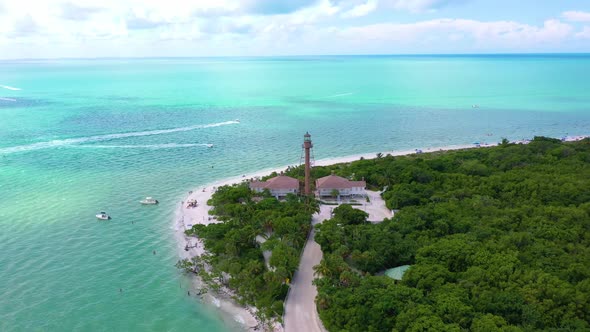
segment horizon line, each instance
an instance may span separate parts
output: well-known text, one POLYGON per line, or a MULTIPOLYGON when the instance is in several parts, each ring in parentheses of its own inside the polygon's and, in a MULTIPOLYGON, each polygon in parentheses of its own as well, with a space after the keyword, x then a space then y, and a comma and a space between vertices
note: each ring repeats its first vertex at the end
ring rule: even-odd
POLYGON ((496 53, 386 53, 364 54, 302 54, 280 55, 222 55, 170 56, 122 56, 86 57, 63 57, 31 58, 12 58, 0 59, 0 62, 7 61, 37 61, 60 60, 120 60, 124 59, 131 60, 136 59, 140 60, 159 59, 204 59, 223 58, 232 59, 241 58, 246 59, 251 58, 294 58, 317 57, 396 57, 413 56, 417 57, 440 56, 545 56, 568 55, 575 55, 579 56, 590 55, 590 52, 524 52, 518 53, 502 52, 496 53))

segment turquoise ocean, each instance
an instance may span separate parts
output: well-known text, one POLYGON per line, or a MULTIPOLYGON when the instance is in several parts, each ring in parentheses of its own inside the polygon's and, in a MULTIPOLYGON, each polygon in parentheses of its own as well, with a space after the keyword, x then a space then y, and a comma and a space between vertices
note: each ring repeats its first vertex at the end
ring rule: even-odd
POLYGON ((0 306, 0 331, 225 331, 237 329, 231 319, 186 294, 191 281, 173 267, 179 255, 173 228, 175 210, 188 191, 212 181, 272 167, 300 163, 302 135, 308 130, 313 137, 315 159, 394 150, 408 150, 480 142, 495 143, 504 137, 515 140, 541 135, 556 137, 590 134, 590 55, 549 55, 413 56, 353 56, 238 58, 47 60, 0 61, 0 306), (137 202, 145 196, 153 196, 161 201, 160 206, 142 206, 137 202), (95 214, 104 209, 114 218, 107 222, 96 221, 95 214))

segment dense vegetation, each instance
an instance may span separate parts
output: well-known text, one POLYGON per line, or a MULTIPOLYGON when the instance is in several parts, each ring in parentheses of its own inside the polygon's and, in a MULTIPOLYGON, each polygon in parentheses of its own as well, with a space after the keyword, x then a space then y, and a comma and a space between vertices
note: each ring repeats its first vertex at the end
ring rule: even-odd
POLYGON ((282 316, 283 304, 288 288, 288 283, 299 264, 300 254, 311 226, 311 216, 317 208, 313 201, 307 204, 294 195, 288 196, 285 201, 280 201, 266 193, 256 196, 245 183, 237 185, 220 187, 208 202, 213 208, 212 213, 223 222, 209 225, 196 225, 187 233, 197 235, 204 240, 208 254, 203 256, 202 261, 182 262, 179 266, 197 271, 211 287, 227 286, 234 291, 240 303, 254 305, 258 310, 258 316, 264 321, 282 316), (272 253, 267 266, 263 256, 265 249, 272 253), (255 239, 258 235, 266 240, 262 245, 255 239))
POLYGON ((389 208, 401 209, 394 218, 375 225, 366 223, 365 213, 343 206, 335 208, 333 218, 317 226, 316 240, 322 247, 324 258, 316 268, 318 292, 318 310, 326 328, 332 331, 514 331, 550 330, 557 331, 590 331, 590 140, 570 143, 539 137, 526 146, 504 143, 498 147, 400 157, 385 156, 375 159, 314 169, 325 174, 333 169, 341 176, 364 177, 372 187, 387 188, 382 195, 389 208), (376 272, 406 264, 412 265, 401 281, 397 282, 376 272))

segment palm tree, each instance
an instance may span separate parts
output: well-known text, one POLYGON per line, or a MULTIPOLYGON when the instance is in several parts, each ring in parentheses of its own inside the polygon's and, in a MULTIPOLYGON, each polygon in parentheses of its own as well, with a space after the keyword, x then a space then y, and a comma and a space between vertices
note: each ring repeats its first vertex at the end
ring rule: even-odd
POLYGON ((320 264, 314 266, 313 268, 314 272, 314 276, 323 277, 330 277, 331 273, 331 271, 326 260, 327 259, 322 259, 320 263, 320 264))
POLYGON ((320 309, 327 309, 329 305, 329 300, 327 295, 323 293, 319 293, 316 298, 317 307, 320 309))
POLYGON ((263 220, 263 226, 268 234, 272 234, 273 230, 273 222, 272 218, 267 218, 263 220))
POLYGON ((339 199, 340 192, 336 189, 333 189, 331 192, 331 196, 335 199, 337 198, 339 199))

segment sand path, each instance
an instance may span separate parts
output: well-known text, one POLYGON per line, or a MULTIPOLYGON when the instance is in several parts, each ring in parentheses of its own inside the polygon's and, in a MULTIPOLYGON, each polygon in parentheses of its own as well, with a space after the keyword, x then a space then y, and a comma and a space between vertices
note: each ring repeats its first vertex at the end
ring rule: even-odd
MULTIPOLYGON (((295 274, 290 287, 290 292, 285 304, 285 309, 284 322, 285 332, 298 332, 302 331, 311 332, 321 332, 326 331, 322 324, 316 307, 315 300, 317 293, 317 289, 312 283, 314 276, 313 267, 319 264, 323 256, 320 246, 314 240, 315 231, 313 228, 304 248, 299 267, 295 274)), ((319 214, 314 214, 312 221, 313 226, 330 218, 330 211, 333 206, 321 205, 319 214)))
POLYGON ((363 202, 363 206, 353 205, 354 208, 362 210, 369 214, 368 219, 371 223, 378 223, 382 222, 386 218, 390 218, 393 216, 391 211, 386 207, 385 202, 380 196, 380 192, 374 191, 366 190, 366 193, 369 198, 370 202, 363 202))

